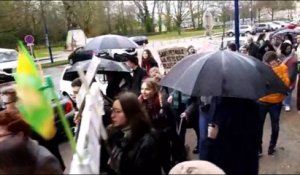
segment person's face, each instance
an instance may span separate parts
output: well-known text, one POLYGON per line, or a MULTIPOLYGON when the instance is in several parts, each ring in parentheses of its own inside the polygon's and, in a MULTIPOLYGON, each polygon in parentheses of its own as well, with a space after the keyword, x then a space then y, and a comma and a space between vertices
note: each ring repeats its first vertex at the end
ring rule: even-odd
POLYGON ((292 47, 290 46, 288 46, 285 51, 286 54, 288 54, 292 51, 292 47))
POLYGON ((241 53, 246 54, 247 54, 247 50, 245 48, 241 48, 241 53))
POLYGON ((152 70, 154 71, 149 72, 151 78, 154 78, 156 74, 158 74, 160 73, 156 70, 152 70))
POLYGON ((112 125, 115 127, 123 128, 124 127, 127 125, 127 118, 126 118, 122 108, 121 104, 119 100, 115 100, 117 101, 114 101, 112 108, 111 118, 112 120, 112 125))
POLYGON ((128 61, 126 62, 128 66, 132 69, 133 69, 135 65, 130 61, 128 61))
POLYGON ((297 43, 300 44, 300 37, 297 37, 297 43))
POLYGON ((143 53, 143 59, 148 59, 149 56, 147 52, 145 50, 143 53))
POLYGON ((76 86, 72 87, 73 94, 72 97, 73 100, 76 100, 76 98, 79 92, 80 87, 79 86, 76 86))
POLYGON ((154 95, 155 94, 154 89, 152 89, 145 83, 143 83, 141 87, 141 94, 143 98, 143 99, 148 100, 146 99, 151 99, 154 95))
POLYGON ((279 62, 276 60, 273 60, 268 63, 270 65, 268 66, 275 67, 279 65, 279 62))
POLYGON ((196 53, 195 49, 192 47, 191 48, 190 47, 188 51, 191 55, 192 54, 196 53))

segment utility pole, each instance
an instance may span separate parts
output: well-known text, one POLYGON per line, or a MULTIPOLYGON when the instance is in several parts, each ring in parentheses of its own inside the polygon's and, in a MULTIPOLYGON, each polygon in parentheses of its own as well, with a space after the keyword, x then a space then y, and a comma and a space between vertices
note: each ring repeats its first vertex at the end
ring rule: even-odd
POLYGON ((250 0, 250 11, 251 21, 251 25, 255 24, 253 22, 253 0, 250 0))
POLYGON ((235 43, 237 48, 239 49, 240 44, 239 43, 240 32, 239 31, 239 0, 234 0, 235 12, 235 16, 234 14, 235 18, 235 43))
POLYGON ((41 10, 42 16, 43 26, 44 24, 45 39, 46 46, 48 47, 50 59, 51 63, 53 63, 52 49, 51 48, 48 36, 48 31, 47 24, 45 18, 43 5, 43 1, 41 0, 40 3, 41 10))

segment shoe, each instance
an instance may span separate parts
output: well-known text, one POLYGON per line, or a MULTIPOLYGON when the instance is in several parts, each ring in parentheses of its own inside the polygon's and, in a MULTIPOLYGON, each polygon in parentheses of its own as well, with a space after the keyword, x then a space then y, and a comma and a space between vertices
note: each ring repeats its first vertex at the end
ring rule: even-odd
POLYGON ((270 146, 268 150, 268 155, 274 155, 275 151, 276 153, 275 147, 271 146, 270 146))
POLYGON ((195 147, 193 151, 192 150, 193 154, 198 154, 199 152, 199 151, 198 147, 195 147))
POLYGON ((262 155, 262 146, 260 146, 259 149, 258 156, 261 157, 262 155))
POLYGON ((291 111, 291 110, 290 106, 285 106, 285 111, 287 112, 291 111))

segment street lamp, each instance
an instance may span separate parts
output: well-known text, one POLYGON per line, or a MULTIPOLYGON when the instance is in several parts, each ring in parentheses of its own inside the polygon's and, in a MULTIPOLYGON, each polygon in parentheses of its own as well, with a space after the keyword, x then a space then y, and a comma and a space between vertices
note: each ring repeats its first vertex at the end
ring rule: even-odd
POLYGON ((43 6, 42 0, 40 2, 42 16, 42 20, 44 25, 45 39, 46 46, 48 47, 50 58, 51 63, 53 63, 53 59, 52 52, 48 36, 48 31, 47 24, 45 18, 43 6))
POLYGON ((235 16, 234 14, 235 18, 235 43, 237 48, 239 48, 240 44, 239 43, 239 36, 240 38, 239 34, 240 36, 239 27, 239 0, 234 0, 235 12, 235 16))

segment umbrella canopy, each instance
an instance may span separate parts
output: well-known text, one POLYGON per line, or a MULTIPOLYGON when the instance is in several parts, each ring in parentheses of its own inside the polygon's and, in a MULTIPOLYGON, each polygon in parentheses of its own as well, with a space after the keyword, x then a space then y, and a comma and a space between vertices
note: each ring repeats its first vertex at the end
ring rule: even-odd
MULTIPOLYGON (((130 68, 128 67, 126 63, 122 62, 115 61, 101 58, 98 58, 102 60, 98 66, 98 71, 103 73, 106 72, 127 72, 127 73, 131 72, 130 68)), ((76 62, 76 63, 72 65, 73 66, 66 71, 69 72, 77 72, 77 71, 80 66, 85 72, 87 70, 89 65, 91 61, 92 60, 88 60, 86 61, 76 62)))
POLYGON ((257 99, 269 94, 278 92, 283 94, 287 92, 287 88, 281 80, 274 72, 271 68, 255 58, 235 52, 225 50, 223 51, 216 51, 192 55, 185 58, 175 65, 165 77, 161 81, 161 85, 178 90, 188 95, 195 96, 211 96, 234 97, 253 99, 257 99))
POLYGON ((118 35, 114 35, 108 34, 110 35, 104 35, 93 38, 85 47, 84 49, 87 50, 92 50, 97 51, 107 49, 123 49, 134 48, 138 48, 139 46, 137 44, 127 37, 122 36, 118 35))
POLYGON ((291 29, 281 29, 277 31, 276 31, 270 35, 270 40, 273 38, 278 38, 282 40, 284 40, 284 38, 287 34, 291 35, 292 38, 294 43, 296 42, 296 40, 297 32, 295 30, 291 29))

